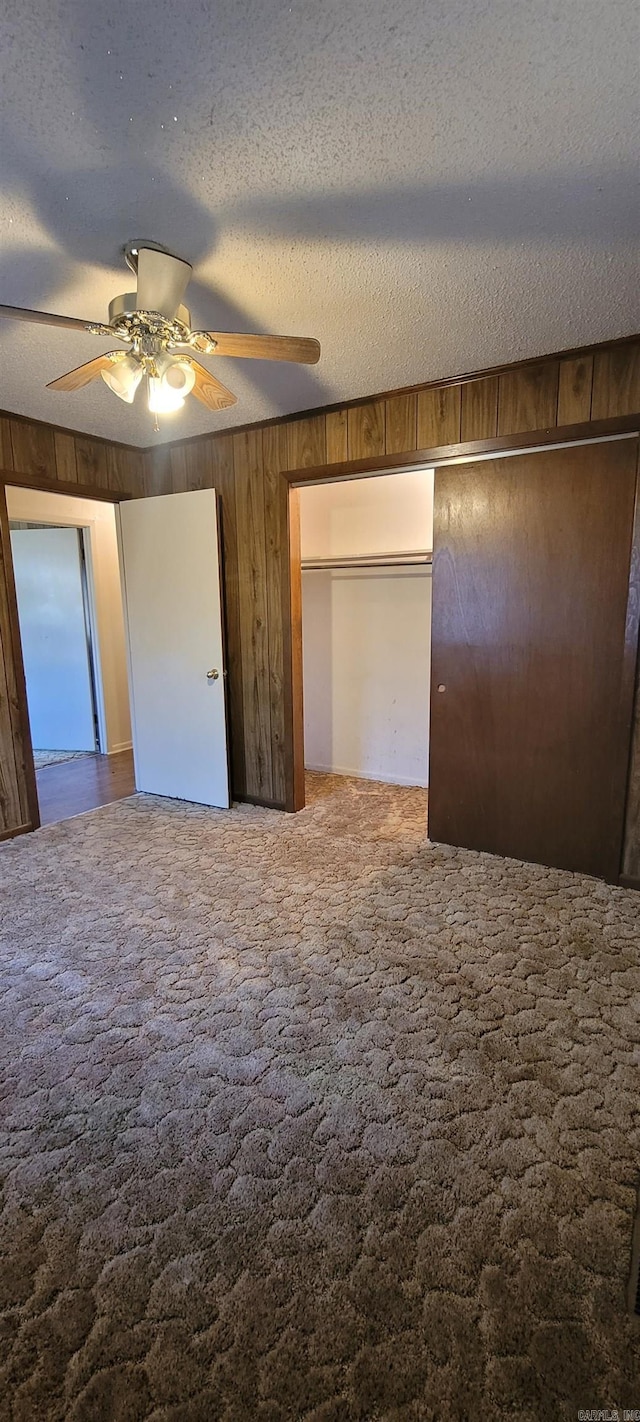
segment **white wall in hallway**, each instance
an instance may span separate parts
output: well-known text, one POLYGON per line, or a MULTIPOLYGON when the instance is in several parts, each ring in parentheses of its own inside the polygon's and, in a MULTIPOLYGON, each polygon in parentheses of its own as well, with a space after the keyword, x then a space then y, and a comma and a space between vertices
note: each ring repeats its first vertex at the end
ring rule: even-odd
MULTIPOLYGON (((305 761, 306 767, 403 784, 427 785, 431 619, 431 580, 429 568, 412 568, 303 571, 303 667, 305 723, 305 761)), ((309 487, 300 490, 302 559, 431 550, 433 525, 433 470, 424 471, 309 487)))
POLYGON ((97 634, 97 694, 102 750, 110 753, 131 747, 131 734, 124 623, 114 508, 111 503, 11 486, 6 491, 9 517, 11 521, 84 527, 88 529, 88 546, 94 602, 94 623, 97 634))
POLYGON ((77 529, 70 527, 30 527, 11 530, 11 544, 32 744, 35 749, 82 751, 96 751, 96 737, 79 534, 77 529))

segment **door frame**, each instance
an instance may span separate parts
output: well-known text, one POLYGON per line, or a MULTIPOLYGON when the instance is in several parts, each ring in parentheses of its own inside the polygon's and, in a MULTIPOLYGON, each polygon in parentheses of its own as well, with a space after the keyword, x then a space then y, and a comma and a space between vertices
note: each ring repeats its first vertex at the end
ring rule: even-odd
MULTIPOLYGON (((280 472, 280 505, 288 552, 283 583, 283 686, 285 721, 284 757, 286 793, 285 809, 293 813, 305 807, 303 679, 302 674, 302 594, 299 491, 302 487, 432 468, 459 466, 495 458, 636 437, 640 434, 640 419, 635 415, 543 430, 396 455, 384 455, 280 472)), ((623 672, 625 687, 629 678, 635 678, 639 652, 640 610, 640 502, 637 473, 635 511, 632 540, 630 581, 627 610, 623 672)), ((626 811, 632 740, 632 730, 629 741, 623 815, 626 811)), ((640 887, 628 878, 623 881, 630 887, 640 887)))
POLYGON ((131 498, 130 494, 113 492, 97 486, 79 485, 70 481, 54 481, 40 477, 0 469, 0 560, 4 566, 8 609, 8 628, 14 673, 17 718, 14 733, 14 755, 21 760, 24 771, 29 822, 8 831, 0 831, 0 841, 36 830, 40 825, 40 817, 36 775, 31 735, 12 553, 6 493, 7 487, 18 487, 116 505, 131 498))

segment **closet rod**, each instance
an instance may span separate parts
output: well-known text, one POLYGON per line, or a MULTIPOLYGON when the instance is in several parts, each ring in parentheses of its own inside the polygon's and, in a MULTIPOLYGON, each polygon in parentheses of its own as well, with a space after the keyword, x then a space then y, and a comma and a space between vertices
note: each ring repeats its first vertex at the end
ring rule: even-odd
POLYGON ((397 567, 430 566, 432 562, 432 552, 424 550, 415 550, 397 554, 389 553, 374 555, 347 555, 331 558, 309 558, 301 560, 302 571, 316 571, 338 569, 376 568, 397 567))

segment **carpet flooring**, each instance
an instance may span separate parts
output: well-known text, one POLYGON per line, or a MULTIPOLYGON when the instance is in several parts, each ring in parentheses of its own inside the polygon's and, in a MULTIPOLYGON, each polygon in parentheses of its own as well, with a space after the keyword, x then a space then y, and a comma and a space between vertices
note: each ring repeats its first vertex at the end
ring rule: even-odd
POLYGON ((72 760, 83 759, 90 755, 96 755, 91 752, 78 751, 34 750, 33 753, 35 766, 36 770, 42 769, 48 766, 64 763, 72 760))
POLYGON ((640 896, 589 879, 427 843, 424 792, 314 776, 311 805, 296 817, 246 806, 222 813, 139 796, 0 846, 1 923, 2 1221, 0 1417, 15 1422, 302 1422, 563 1422, 588 1408, 639 1407, 638 1335, 625 1303, 639 1154, 637 1064, 640 896))

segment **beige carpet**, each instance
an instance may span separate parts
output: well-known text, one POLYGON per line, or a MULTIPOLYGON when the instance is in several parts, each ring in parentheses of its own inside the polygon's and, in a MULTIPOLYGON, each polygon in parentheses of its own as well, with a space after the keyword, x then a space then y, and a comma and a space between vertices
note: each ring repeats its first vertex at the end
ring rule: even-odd
POLYGON ((638 1157, 635 1043, 638 1031, 640 897, 590 880, 426 844, 423 792, 315 778, 313 804, 296 818, 247 807, 224 813, 139 797, 0 846, 3 1174, 0 1416, 13 1422, 245 1422, 452 1419, 575 1422, 579 1408, 640 1407, 637 1336, 624 1308, 638 1157))
POLYGON ((34 763, 36 770, 42 769, 48 766, 67 762, 68 761, 84 758, 90 755, 95 755, 96 752, 52 750, 33 750, 34 763))

